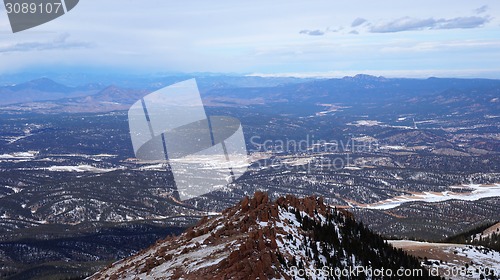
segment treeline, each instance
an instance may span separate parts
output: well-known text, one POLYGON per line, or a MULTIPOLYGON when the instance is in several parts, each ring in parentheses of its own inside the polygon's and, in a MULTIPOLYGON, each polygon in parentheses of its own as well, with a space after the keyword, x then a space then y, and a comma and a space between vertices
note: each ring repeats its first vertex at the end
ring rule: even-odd
MULTIPOLYGON (((407 277, 395 275, 398 270, 414 271, 421 270, 422 276, 417 279, 441 279, 443 278, 429 276, 428 271, 422 267, 419 260, 400 249, 395 248, 389 244, 379 235, 371 231, 361 223, 356 222, 354 219, 338 211, 331 211, 326 215, 326 219, 323 223, 319 222, 322 218, 313 219, 307 215, 303 215, 291 207, 290 211, 295 214, 296 219, 301 223, 301 227, 306 233, 303 239, 304 244, 303 248, 308 248, 306 251, 308 257, 314 260, 315 268, 320 269, 326 266, 339 268, 360 267, 358 266, 371 267, 373 270, 380 269, 390 270, 395 274, 391 277, 384 277, 384 279, 415 279, 415 277, 407 277)), ((364 276, 360 276, 349 279, 366 279, 364 276)), ((299 269, 303 264, 297 263, 299 269)))
POLYGON ((496 231, 487 236, 483 237, 482 234, 483 231, 496 224, 500 222, 496 221, 498 222, 489 223, 482 225, 476 227, 456 235, 447 238, 442 242, 451 243, 467 244, 474 245, 478 245, 486 247, 500 252, 500 229, 497 227, 496 231), (475 236, 479 235, 479 237, 475 236))

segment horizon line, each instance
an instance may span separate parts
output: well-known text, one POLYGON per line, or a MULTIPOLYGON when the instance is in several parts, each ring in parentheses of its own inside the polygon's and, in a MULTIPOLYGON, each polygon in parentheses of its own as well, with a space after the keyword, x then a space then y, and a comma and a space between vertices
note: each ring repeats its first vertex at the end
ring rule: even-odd
POLYGON ((76 75, 83 74, 101 76, 107 75, 112 76, 163 76, 167 77, 180 76, 190 76, 197 77, 209 76, 248 77, 277 78, 317 79, 330 79, 361 76, 368 76, 391 79, 397 78, 420 79, 436 78, 477 79, 485 79, 500 80, 500 69, 478 69, 456 70, 358 70, 337 71, 297 72, 239 72, 230 71, 226 72, 196 71, 191 72, 177 71, 171 71, 139 72, 115 69, 111 68, 106 70, 101 68, 97 71, 83 68, 84 69, 72 69, 65 70, 49 69, 45 70, 39 69, 2 73, 0 73, 0 77, 23 75, 30 75, 49 78, 53 75, 76 75))

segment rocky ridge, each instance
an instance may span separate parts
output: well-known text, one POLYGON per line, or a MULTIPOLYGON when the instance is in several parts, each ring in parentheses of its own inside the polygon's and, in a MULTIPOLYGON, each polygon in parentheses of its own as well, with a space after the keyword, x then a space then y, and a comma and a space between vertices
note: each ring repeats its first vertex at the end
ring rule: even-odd
POLYGON ((296 272, 307 269, 316 272, 317 279, 326 279, 328 275, 322 269, 328 266, 340 272, 351 267, 394 267, 420 268, 419 262, 402 251, 393 248, 381 238, 354 221, 351 215, 325 206, 322 198, 310 197, 300 199, 293 196, 281 197, 274 202, 270 201, 266 193, 256 192, 253 198, 246 197, 237 205, 222 212, 221 216, 209 219, 205 217, 196 225, 179 236, 167 238, 129 258, 115 263, 88 279, 299 279, 296 272))

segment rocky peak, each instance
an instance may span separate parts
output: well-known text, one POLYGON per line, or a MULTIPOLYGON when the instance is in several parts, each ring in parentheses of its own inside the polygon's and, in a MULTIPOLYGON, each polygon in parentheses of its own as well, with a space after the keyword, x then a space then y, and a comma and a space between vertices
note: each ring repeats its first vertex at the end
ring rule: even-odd
POLYGON ((246 197, 235 206, 224 210, 221 216, 210 218, 204 218, 195 226, 189 229, 179 236, 159 241, 153 246, 129 258, 116 263, 94 275, 89 279, 294 279, 293 269, 299 267, 313 269, 319 269, 326 265, 343 268, 356 265, 384 265, 380 262, 391 258, 391 264, 403 263, 418 266, 418 261, 410 259, 407 255, 400 255, 381 238, 370 232, 346 215, 326 206, 322 198, 314 197, 298 198, 290 195, 271 201, 265 192, 256 192, 253 197, 246 197))

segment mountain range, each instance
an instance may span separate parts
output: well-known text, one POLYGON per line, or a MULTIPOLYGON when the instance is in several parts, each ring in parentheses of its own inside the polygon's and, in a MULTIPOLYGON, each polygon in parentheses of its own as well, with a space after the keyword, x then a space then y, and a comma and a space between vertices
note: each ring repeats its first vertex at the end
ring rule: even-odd
POLYGON ((37 102, 87 96, 95 94, 101 89, 102 85, 96 84, 91 84, 75 87, 70 87, 56 82, 48 78, 39 78, 31 81, 18 84, 13 84, 0 87, 0 105, 4 105, 20 103, 26 103, 37 102))
MULTIPOLYGON (((362 235, 378 241, 369 248, 381 248, 385 242, 347 217, 353 218, 386 239, 403 239, 402 243, 392 243, 406 249, 433 247, 425 242, 440 242, 481 225, 500 221, 500 148, 499 141, 500 81, 480 79, 397 79, 359 75, 352 77, 317 80, 214 76, 196 77, 207 114, 230 116, 240 119, 252 164, 234 184, 203 196, 181 202, 171 195, 175 189, 174 177, 165 164, 135 160, 130 137, 127 112, 130 105, 148 93, 189 77, 151 77, 147 79, 102 83, 98 79, 84 86, 66 80, 42 78, 26 82, 11 81, 0 88, 0 99, 10 104, 0 105, 0 237, 0 278, 14 279, 69 278, 88 276, 110 263, 133 254, 171 233, 179 233, 206 215, 216 215, 258 190, 268 192, 267 202, 258 201, 264 211, 277 203, 278 209, 303 208, 278 198, 290 194, 305 197, 313 195, 323 197, 324 204, 331 206, 332 221, 339 229, 327 229, 336 239, 324 239, 323 234, 308 226, 315 221, 320 232, 327 213, 320 209, 321 216, 311 215, 304 209, 268 216, 267 224, 252 210, 230 214, 240 217, 241 221, 226 215, 203 221, 190 236, 173 237, 174 242, 191 245, 191 240, 203 239, 198 248, 203 247, 208 230, 219 237, 218 244, 235 241, 241 248, 250 237, 244 232, 234 233, 240 240, 224 239, 225 221, 230 221, 234 228, 245 228, 244 215, 255 215, 250 232, 261 229, 264 241, 281 239, 268 228, 284 228, 283 218, 293 220, 289 226, 298 228, 296 242, 319 253, 272 246, 269 250, 273 272, 263 269, 265 275, 288 277, 294 259, 284 256, 309 254, 312 261, 295 262, 297 268, 317 267, 315 256, 323 263, 339 264, 333 260, 353 256, 340 264, 342 269, 365 263, 355 244, 362 235), (325 252, 310 242, 322 242, 336 253, 329 259, 325 252), (427 241, 418 244, 406 240, 427 241), (348 240, 352 232, 357 239, 348 240)), ((492 254, 479 246, 495 248, 496 236, 475 239, 467 234, 456 239, 467 245, 437 245, 446 257, 434 258, 430 264, 415 263, 431 268, 458 252, 455 265, 463 265, 467 257, 492 254)), ((156 244, 167 248, 181 248, 166 241, 156 244)), ((127 276, 144 273, 136 260, 139 271, 128 271, 127 276)), ((269 258, 259 251, 255 251, 259 258, 269 258)), ((367 261, 374 266, 377 255, 367 261)), ((153 259, 150 274, 156 271, 153 259)), ((424 251, 419 257, 430 257, 424 251)))
MULTIPOLYGON (((316 80, 302 79, 267 79, 256 77, 236 77, 218 76, 196 77, 205 105, 218 107, 259 106, 274 108, 278 106, 283 110, 292 107, 298 112, 317 112, 317 108, 323 106, 329 111, 348 111, 352 113, 363 113, 359 110, 369 107, 371 112, 382 112, 408 114, 422 113, 438 115, 466 109, 473 113, 489 114, 500 111, 500 81, 487 79, 450 79, 444 78, 410 79, 376 77, 362 74, 350 77, 316 80)), ((42 78, 18 84, 0 87, 0 105, 3 111, 33 111, 41 113, 82 112, 105 112, 128 109, 136 100, 155 90, 187 78, 182 76, 159 78, 140 82, 142 86, 116 86, 112 84, 105 86, 99 83, 94 83, 73 87, 63 85, 47 78, 42 78)))

